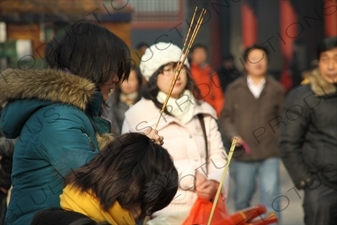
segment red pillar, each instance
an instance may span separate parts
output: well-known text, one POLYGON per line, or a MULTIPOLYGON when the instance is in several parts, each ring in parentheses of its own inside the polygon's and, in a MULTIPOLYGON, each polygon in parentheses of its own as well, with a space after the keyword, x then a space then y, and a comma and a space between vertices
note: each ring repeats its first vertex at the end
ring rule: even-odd
POLYGON ((337 0, 325 0, 323 5, 325 21, 325 35, 326 37, 337 36, 337 0))
POLYGON ((280 0, 280 29, 279 36, 281 43, 281 48, 283 59, 283 69, 281 75, 280 81, 288 92, 292 86, 292 79, 290 73, 290 64, 292 56, 293 50, 293 43, 300 34, 298 34, 298 29, 299 24, 297 21, 297 16, 295 11, 291 3, 291 0, 280 0))
MULTIPOLYGON (((222 38, 220 21, 220 17, 219 13, 214 10, 212 7, 211 11, 211 15, 213 15, 210 21, 211 31, 211 41, 210 45, 211 49, 210 48, 212 54, 210 56, 211 62, 210 62, 213 68, 216 68, 220 66, 222 61, 222 38)), ((215 2, 214 0, 210 2, 212 3, 215 2)))
POLYGON ((257 21, 254 3, 255 0, 244 0, 241 9, 242 27, 242 31, 243 47, 246 48, 252 46, 252 45, 257 43, 257 21))

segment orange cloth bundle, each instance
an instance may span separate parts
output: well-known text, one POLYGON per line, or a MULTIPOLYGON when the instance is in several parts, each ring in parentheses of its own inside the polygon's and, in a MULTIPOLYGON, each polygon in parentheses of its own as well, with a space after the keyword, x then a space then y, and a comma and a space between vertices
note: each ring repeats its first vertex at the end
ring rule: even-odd
POLYGON ((231 218, 231 219, 235 225, 244 225, 248 223, 254 219, 260 216, 265 213, 267 211, 265 206, 259 204, 259 205, 242 210, 236 212, 230 216, 231 218))
POLYGON ((253 222, 246 224, 249 225, 265 225, 278 223, 278 220, 275 214, 270 212, 268 216, 264 218, 259 220, 254 220, 253 222))
MULTIPOLYGON (((209 218, 213 203, 210 201, 206 199, 198 198, 194 204, 194 205, 191 210, 189 215, 183 223, 182 225, 183 225, 207 224, 209 218)), ((220 197, 215 210, 212 221, 212 225, 234 225, 232 222, 224 202, 221 197, 220 197)))
MULTIPOLYGON (((262 219, 262 215, 267 211, 265 206, 259 204, 253 207, 238 211, 231 215, 228 212, 225 204, 222 200, 217 202, 217 206, 214 213, 211 224, 214 225, 266 225, 271 224, 278 223, 278 220, 274 213, 270 213, 267 217, 263 218, 262 219)), ((207 225, 213 203, 209 200, 198 198, 195 203, 191 210, 189 215, 183 223, 182 225, 207 225)))

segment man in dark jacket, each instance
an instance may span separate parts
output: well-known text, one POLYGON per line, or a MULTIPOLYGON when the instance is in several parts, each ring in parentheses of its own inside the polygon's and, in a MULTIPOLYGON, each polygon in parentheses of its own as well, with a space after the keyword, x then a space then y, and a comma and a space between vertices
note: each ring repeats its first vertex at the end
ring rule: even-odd
POLYGON ((268 59, 268 51, 262 46, 257 45, 247 49, 244 54, 245 68, 248 76, 243 76, 238 78, 229 85, 225 93, 226 99, 225 105, 220 119, 222 132, 230 141, 235 137, 238 141, 238 145, 234 154, 231 166, 232 175, 235 185, 234 201, 236 210, 244 209, 250 206, 251 200, 255 190, 257 179, 259 182, 259 186, 261 195, 260 202, 267 207, 268 211, 275 211, 280 220, 278 196, 280 196, 279 175, 279 154, 278 147, 279 123, 281 115, 285 91, 281 84, 271 77, 267 75, 268 59))
POLYGON ((283 161, 294 183, 298 189, 304 189, 304 201, 303 206, 305 215, 304 220, 306 225, 329 224, 337 224, 337 37, 331 37, 323 41, 317 48, 318 68, 314 70, 309 78, 311 83, 296 88, 290 92, 285 102, 283 120, 281 124, 280 148, 283 161))

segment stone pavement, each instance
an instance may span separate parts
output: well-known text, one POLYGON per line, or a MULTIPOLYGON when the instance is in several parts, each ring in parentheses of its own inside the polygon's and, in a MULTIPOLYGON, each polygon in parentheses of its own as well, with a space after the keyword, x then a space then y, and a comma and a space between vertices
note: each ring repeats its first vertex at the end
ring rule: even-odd
MULTIPOLYGON (((297 190, 297 194, 293 188, 293 184, 285 168, 281 162, 280 172, 281 182, 281 193, 282 197, 281 204, 282 223, 278 225, 303 225, 303 212, 302 205, 303 195, 303 191, 297 190)), ((230 188, 227 202, 227 206, 230 213, 234 213, 233 191, 235 187, 231 179, 230 188)), ((255 193, 253 198, 252 205, 258 204, 259 193, 255 193)))

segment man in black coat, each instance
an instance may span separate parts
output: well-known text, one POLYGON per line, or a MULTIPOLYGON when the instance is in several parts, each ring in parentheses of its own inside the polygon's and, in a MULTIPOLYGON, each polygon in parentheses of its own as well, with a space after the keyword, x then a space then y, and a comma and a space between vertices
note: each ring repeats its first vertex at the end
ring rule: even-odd
POLYGON ((320 224, 328 225, 337 224, 337 37, 332 37, 324 40, 317 48, 318 68, 314 70, 309 78, 311 83, 296 88, 290 92, 286 99, 285 104, 283 118, 281 122, 280 145, 281 157, 297 189, 304 189, 304 199, 303 206, 305 215, 304 220, 306 225, 316 225, 320 224))

